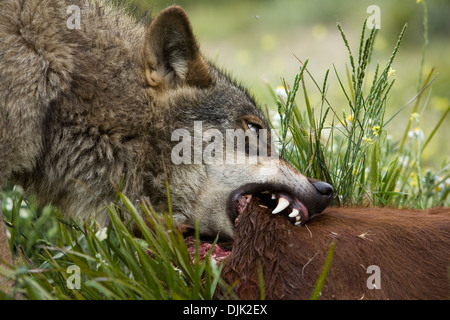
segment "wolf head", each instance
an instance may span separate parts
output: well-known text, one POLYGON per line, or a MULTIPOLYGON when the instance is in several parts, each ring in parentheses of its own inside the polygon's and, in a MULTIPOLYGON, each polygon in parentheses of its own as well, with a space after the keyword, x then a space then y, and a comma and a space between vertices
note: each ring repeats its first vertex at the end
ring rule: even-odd
MULTIPOLYGON (((163 155, 163 164, 170 186, 174 216, 177 221, 194 227, 198 221, 201 234, 214 236, 218 233, 223 238, 233 238, 235 221, 250 196, 262 198, 267 206, 273 208, 273 213, 284 214, 296 224, 302 224, 329 205, 333 196, 333 189, 328 183, 306 178, 284 160, 279 158, 271 142, 273 138, 268 122, 250 95, 241 86, 237 85, 204 58, 200 51, 187 16, 180 7, 170 7, 159 14, 150 24, 147 31, 143 57, 144 71, 149 93, 153 98, 153 107, 161 116, 161 126, 151 125, 155 137, 154 150, 163 155)), ((163 175, 158 174, 147 181, 148 188, 154 190, 162 186, 163 175)), ((155 202, 164 195, 154 193, 149 196, 155 202)))

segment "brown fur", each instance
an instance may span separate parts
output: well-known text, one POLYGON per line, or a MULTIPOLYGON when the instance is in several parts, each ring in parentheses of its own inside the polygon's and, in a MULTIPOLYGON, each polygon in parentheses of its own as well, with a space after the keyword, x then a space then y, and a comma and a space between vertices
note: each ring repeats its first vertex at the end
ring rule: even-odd
POLYGON ((274 215, 260 206, 258 201, 252 201, 247 209, 243 214, 237 227, 235 241, 232 253, 224 262, 223 276, 230 284, 238 281, 236 291, 242 299, 258 299, 260 295, 257 272, 259 263, 263 272, 266 297, 270 299, 309 299, 325 261, 327 251, 332 241, 336 242, 335 251, 329 272, 320 299, 450 299, 449 269, 450 265, 450 208, 439 208, 428 210, 402 210, 386 208, 330 208, 304 226, 298 227, 288 222, 285 217, 274 215), (372 264, 380 267, 380 289, 368 289, 366 283, 372 273, 366 273, 366 268, 372 264))

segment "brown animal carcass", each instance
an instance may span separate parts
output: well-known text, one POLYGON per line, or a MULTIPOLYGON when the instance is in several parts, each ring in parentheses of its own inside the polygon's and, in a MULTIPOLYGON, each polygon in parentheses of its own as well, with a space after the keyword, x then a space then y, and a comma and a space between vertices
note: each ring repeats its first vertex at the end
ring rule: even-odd
POLYGON ((450 259, 450 208, 439 208, 428 210, 404 210, 385 208, 330 208, 316 218, 309 221, 303 226, 296 226, 289 222, 284 216, 271 214, 271 210, 263 205, 257 198, 253 198, 240 215, 236 227, 236 234, 231 254, 225 259, 222 276, 230 284, 237 282, 235 290, 241 299, 260 299, 260 282, 258 278, 258 272, 262 273, 264 281, 264 291, 267 299, 309 299, 325 263, 327 252, 331 243, 335 241, 335 247, 330 268, 321 292, 320 299, 448 299, 450 295, 449 275, 450 259))

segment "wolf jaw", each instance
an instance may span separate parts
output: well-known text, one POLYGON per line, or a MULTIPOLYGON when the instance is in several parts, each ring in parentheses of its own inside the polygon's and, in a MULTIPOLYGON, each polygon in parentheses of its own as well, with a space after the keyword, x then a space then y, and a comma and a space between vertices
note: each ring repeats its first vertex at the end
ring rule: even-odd
MULTIPOLYGON (((297 226, 305 224, 309 219, 309 212, 305 205, 296 197, 292 195, 294 191, 287 191, 283 185, 263 184, 248 184, 238 189, 231 194, 228 201, 227 211, 236 228, 238 228, 240 221, 244 214, 250 214, 247 211, 249 203, 256 197, 260 207, 266 210, 270 207, 270 212, 274 215, 280 215, 285 217, 288 221, 297 226)), ((226 257, 230 255, 234 241, 228 242, 220 242, 212 248, 212 239, 201 237, 199 243, 189 234, 185 234, 185 242, 192 260, 195 261, 197 253, 201 261, 205 259, 210 251, 209 258, 213 261, 218 264, 222 263, 226 257)))
POLYGON ((228 211, 232 220, 236 225, 238 222, 240 214, 246 209, 247 204, 251 201, 252 197, 256 197, 260 199, 265 207, 271 208, 273 214, 285 215, 290 222, 296 225, 300 225, 306 223, 309 218, 309 212, 306 206, 295 195, 294 197, 295 192, 291 190, 287 191, 285 186, 281 185, 263 184, 248 184, 233 192, 230 197, 228 205, 228 211))

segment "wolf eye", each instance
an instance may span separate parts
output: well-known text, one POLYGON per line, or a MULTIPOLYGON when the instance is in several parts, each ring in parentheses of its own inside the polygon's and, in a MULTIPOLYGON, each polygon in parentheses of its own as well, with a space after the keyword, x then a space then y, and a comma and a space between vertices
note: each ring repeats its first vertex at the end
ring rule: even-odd
POLYGON ((260 134, 262 129, 266 128, 263 119, 257 116, 253 115, 246 115, 241 118, 241 128, 243 128, 245 132, 246 131, 248 130, 258 138, 260 134))
POLYGON ((258 135, 260 129, 261 129, 263 128, 259 125, 254 123, 248 122, 247 121, 247 126, 249 130, 253 132, 254 134, 258 135))

